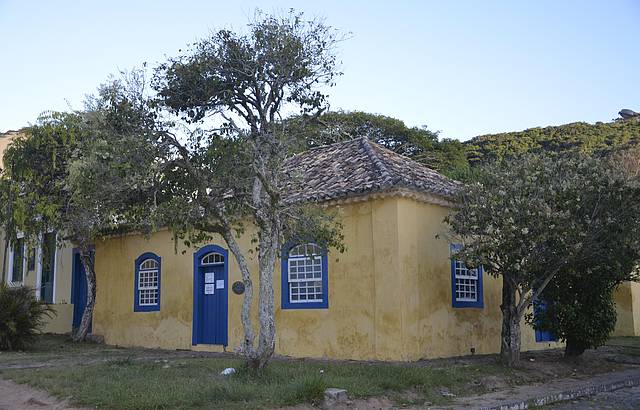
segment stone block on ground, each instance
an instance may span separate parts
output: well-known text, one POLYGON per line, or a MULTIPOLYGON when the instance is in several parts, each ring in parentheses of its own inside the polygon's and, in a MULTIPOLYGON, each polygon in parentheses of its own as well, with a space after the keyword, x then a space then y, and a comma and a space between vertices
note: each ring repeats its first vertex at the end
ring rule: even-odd
POLYGON ((345 389, 333 388, 327 388, 324 393, 324 408, 332 408, 338 405, 346 403, 348 399, 347 395, 347 391, 345 389))

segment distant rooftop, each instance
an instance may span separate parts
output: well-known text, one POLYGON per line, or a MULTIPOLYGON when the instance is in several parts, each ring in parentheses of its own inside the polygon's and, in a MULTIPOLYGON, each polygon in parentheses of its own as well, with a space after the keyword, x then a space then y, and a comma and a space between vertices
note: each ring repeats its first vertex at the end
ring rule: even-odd
POLYGON ((321 202, 341 199, 397 189, 403 189, 437 196, 445 200, 452 199, 460 183, 446 177, 422 164, 387 149, 371 141, 366 137, 314 148, 296 155, 285 162, 285 172, 291 176, 289 200, 293 202, 321 202))

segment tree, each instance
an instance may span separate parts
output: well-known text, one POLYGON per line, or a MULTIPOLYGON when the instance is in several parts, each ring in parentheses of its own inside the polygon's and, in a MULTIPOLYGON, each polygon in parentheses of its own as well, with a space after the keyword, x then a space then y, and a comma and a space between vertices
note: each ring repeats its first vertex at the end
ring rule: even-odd
MULTIPOLYGON (((87 309, 91 312, 95 293, 93 274, 92 256, 90 252, 90 239, 85 229, 92 225, 84 223, 91 218, 85 211, 74 207, 65 185, 68 164, 74 151, 78 145, 87 135, 82 126, 82 117, 76 114, 50 113, 40 117, 37 124, 25 130, 25 135, 16 138, 7 149, 4 156, 5 168, 3 182, 5 194, 10 204, 10 212, 7 212, 6 235, 14 241, 20 231, 27 242, 33 245, 38 243, 43 233, 53 231, 70 241, 79 248, 80 257, 87 273, 88 285, 87 309), (81 229, 72 228, 77 224, 81 229)), ((76 336, 81 339, 85 337, 89 322, 83 323, 86 327, 81 326, 76 336)))
MULTIPOLYGON (((459 237, 464 247, 458 256, 471 265, 483 265, 488 273, 502 278, 502 309, 501 356, 506 364, 514 366, 518 362, 521 342, 520 324, 527 309, 538 299, 549 283, 588 255, 601 253, 599 237, 601 230, 613 228, 619 220, 602 205, 610 204, 621 192, 610 190, 610 185, 603 185, 597 160, 580 157, 534 157, 530 156, 487 166, 483 171, 481 181, 461 187, 458 198, 460 207, 456 213, 447 218, 453 234, 459 237)), ((558 277, 559 282, 565 277, 558 277)))
POLYGON ((245 287, 241 318, 244 331, 242 349, 250 368, 261 369, 266 365, 275 348, 273 274, 276 260, 284 240, 310 235, 326 246, 338 243, 340 227, 325 213, 317 212, 313 206, 289 202, 286 194, 295 187, 295 175, 286 172, 285 160, 298 143, 283 120, 282 112, 295 109, 314 118, 325 109, 326 96, 320 90, 332 85, 337 74, 335 48, 340 39, 334 30, 317 20, 304 20, 303 15, 292 12, 282 17, 258 14, 245 35, 223 29, 198 42, 183 56, 170 59, 157 69, 154 81, 159 106, 179 116, 186 124, 199 126, 182 138, 167 129, 158 144, 171 149, 171 154, 162 158, 163 184, 158 213, 179 239, 190 245, 207 240, 217 233, 223 237, 239 265, 245 287), (256 345, 250 313, 253 296, 253 285, 247 260, 250 250, 241 249, 236 238, 249 223, 256 227, 255 241, 259 272, 259 337, 256 345), (207 130, 201 129, 206 125, 212 126, 207 130))
POLYGON ((303 135, 301 150, 349 139, 365 136, 375 142, 395 152, 422 163, 449 176, 456 177, 464 175, 470 168, 466 157, 466 147, 461 141, 446 139, 439 140, 437 132, 433 132, 424 127, 407 127, 403 121, 387 116, 357 111, 334 111, 324 113, 310 122, 308 116, 299 115, 288 118, 286 122, 292 133, 303 135))
POLYGON ((640 279, 637 265, 640 260, 640 220, 640 188, 638 177, 637 149, 615 153, 608 161, 591 161, 593 183, 601 189, 584 191, 581 200, 598 205, 596 218, 592 217, 592 210, 588 207, 577 208, 575 212, 589 212, 577 215, 581 219, 593 218, 590 250, 560 272, 561 281, 552 281, 541 295, 547 308, 538 310, 537 315, 530 315, 528 321, 538 328, 550 331, 566 343, 565 356, 578 356, 587 349, 604 345, 616 324, 616 312, 612 293, 622 282, 640 279))
MULTIPOLYGON (((142 69, 123 73, 120 78, 112 78, 98 88, 97 95, 89 97, 82 115, 86 132, 91 136, 80 143, 73 158, 69 163, 65 183, 70 205, 66 210, 68 214, 64 229, 69 232, 81 233, 86 243, 92 243, 101 236, 126 229, 148 233, 154 228, 151 214, 156 204, 157 176, 156 159, 159 155, 155 142, 157 138, 156 119, 145 93, 146 81, 142 69)), ((87 301, 81 324, 74 339, 81 340, 85 338, 92 318, 95 296, 95 272, 92 265, 85 264, 89 294, 93 294, 87 301)))
POLYGON ((51 113, 41 117, 36 125, 25 130, 25 136, 17 138, 7 150, 5 156, 6 172, 2 181, 13 208, 8 215, 9 238, 15 238, 18 231, 23 233, 28 242, 36 244, 43 233, 53 231, 64 241, 69 241, 77 248, 87 277, 87 301, 80 325, 74 332, 74 341, 81 341, 86 338, 93 314, 96 290, 92 245, 97 237, 123 226, 148 226, 139 217, 152 201, 155 172, 154 163, 156 156, 153 144, 146 144, 153 135, 155 120, 139 93, 141 85, 135 82, 139 77, 133 72, 126 87, 121 80, 113 80, 99 87, 98 95, 87 100, 87 111, 68 113, 51 113))

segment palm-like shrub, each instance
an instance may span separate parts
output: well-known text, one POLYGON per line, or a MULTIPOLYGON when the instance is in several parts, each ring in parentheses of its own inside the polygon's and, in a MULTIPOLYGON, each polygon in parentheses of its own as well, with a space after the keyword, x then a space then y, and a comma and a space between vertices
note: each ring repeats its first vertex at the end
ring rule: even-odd
POLYGON ((45 322, 45 317, 51 317, 55 312, 50 306, 43 302, 36 299, 34 291, 27 287, 10 287, 5 284, 0 284, 0 350, 22 350, 27 348, 35 342, 36 338, 45 322))

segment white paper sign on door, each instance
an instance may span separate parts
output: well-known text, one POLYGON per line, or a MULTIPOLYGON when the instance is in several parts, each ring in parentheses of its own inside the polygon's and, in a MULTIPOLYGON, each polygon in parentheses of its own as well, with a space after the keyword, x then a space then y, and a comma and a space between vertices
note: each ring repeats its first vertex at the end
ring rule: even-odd
POLYGON ((205 283, 215 283, 215 273, 213 272, 206 272, 205 275, 205 283))
POLYGON ((205 284, 204 290, 204 294, 206 295, 210 294, 214 294, 215 290, 215 288, 214 284, 205 284))
POLYGON ((224 280, 217 280, 216 283, 216 289, 224 289, 224 280))

